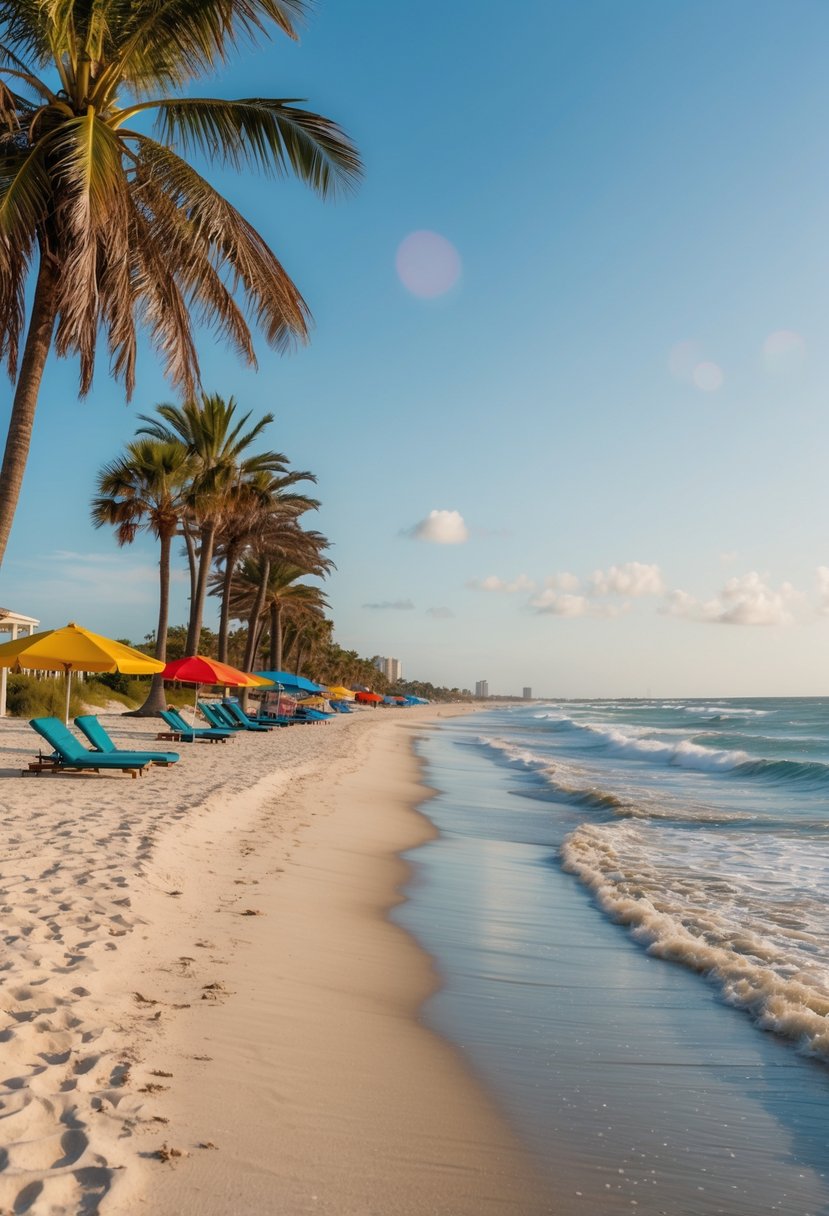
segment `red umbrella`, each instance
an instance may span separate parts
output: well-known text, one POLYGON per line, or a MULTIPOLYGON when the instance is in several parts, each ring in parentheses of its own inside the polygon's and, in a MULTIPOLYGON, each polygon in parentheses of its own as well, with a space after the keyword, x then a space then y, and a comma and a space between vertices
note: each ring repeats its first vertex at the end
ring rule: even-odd
POLYGON ((194 712, 195 717, 200 685, 216 685, 240 687, 258 687, 270 686, 272 682, 207 657, 199 655, 184 657, 167 663, 162 673, 164 680, 175 680, 196 685, 194 712))
POLYGON ((379 694, 371 692, 363 692, 361 691, 356 693, 356 699, 358 702, 369 703, 383 702, 383 696, 379 694))

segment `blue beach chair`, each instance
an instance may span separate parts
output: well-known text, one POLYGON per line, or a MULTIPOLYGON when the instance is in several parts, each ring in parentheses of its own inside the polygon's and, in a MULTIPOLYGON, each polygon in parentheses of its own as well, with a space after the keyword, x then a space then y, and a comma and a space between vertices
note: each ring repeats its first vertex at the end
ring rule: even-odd
POLYGON ((234 701, 226 700, 221 704, 220 709, 244 729, 254 731, 270 731, 272 726, 251 717, 244 711, 239 703, 234 701))
MULTIPOLYGON (((176 710, 160 711, 160 716, 169 727, 172 735, 184 742, 204 741, 209 742, 223 742, 232 737, 232 732, 228 730, 208 729, 191 727, 176 710)), ((161 738, 165 737, 166 731, 157 737, 161 738)))
POLYGON ((150 762, 144 754, 122 752, 118 756, 88 751, 59 719, 52 717, 30 719, 30 725, 53 749, 52 755, 45 757, 41 754, 38 759, 29 766, 29 771, 39 773, 45 771, 114 771, 127 772, 134 779, 147 768, 150 762))
POLYGON ((148 762, 165 766, 178 762, 179 758, 178 753, 168 752, 147 752, 129 749, 118 748, 95 715, 81 715, 74 719, 75 724, 91 743, 96 752, 121 756, 128 755, 145 756, 148 762))

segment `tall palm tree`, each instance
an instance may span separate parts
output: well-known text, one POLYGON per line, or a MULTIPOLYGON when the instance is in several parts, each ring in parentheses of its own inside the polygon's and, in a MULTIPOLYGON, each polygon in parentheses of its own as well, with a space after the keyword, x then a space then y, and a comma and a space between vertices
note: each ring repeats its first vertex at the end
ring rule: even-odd
POLYGON ((355 148, 335 123, 282 98, 217 99, 186 96, 192 82, 222 66, 239 42, 254 42, 279 31, 293 38, 311 0, 0 0, 0 356, 16 384, 0 478, 0 564, 3 558, 22 483, 43 371, 50 349, 80 356, 80 394, 91 388, 99 330, 105 332, 112 373, 133 395, 138 324, 144 327, 170 381, 186 397, 194 396, 200 380, 192 320, 210 327, 248 363, 256 363, 246 308, 271 345, 280 350, 307 335, 308 311, 300 293, 261 235, 184 159, 193 153, 241 172, 254 168, 276 178, 292 172, 324 197, 355 184, 361 168, 355 148), (146 118, 155 119, 155 136, 146 133, 146 118))
POLYGON ((156 407, 157 417, 139 415, 143 425, 138 432, 166 442, 179 443, 189 455, 193 472, 188 502, 189 518, 198 530, 198 564, 193 585, 187 643, 187 654, 198 653, 205 599, 216 537, 229 495, 246 481, 260 475, 273 477, 287 475, 287 457, 276 452, 250 453, 251 446, 273 419, 273 414, 266 414, 258 421, 249 426, 250 412, 237 418, 237 403, 232 396, 226 401, 217 393, 187 400, 183 405, 161 404, 156 407))
MULTIPOLYGON (((131 544, 140 530, 148 531, 158 539, 160 547, 159 566, 160 595, 155 645, 156 657, 165 662, 169 613, 170 569, 171 548, 185 505, 185 494, 190 467, 189 455, 181 445, 145 438, 128 443, 123 456, 104 466, 99 472, 97 480, 98 495, 92 502, 92 521, 96 528, 108 525, 115 527, 118 545, 131 544)), ((150 693, 138 713, 152 715, 165 708, 163 677, 159 674, 153 676, 150 693)))
POLYGON ((220 587, 215 579, 213 593, 222 596, 219 629, 219 661, 226 661, 230 618, 230 603, 234 578, 239 559, 248 544, 255 548, 265 537, 269 545, 275 544, 275 535, 280 534, 280 548, 283 553, 305 553, 308 547, 302 543, 307 535, 295 522, 305 512, 319 507, 319 501, 291 490, 294 485, 304 480, 317 481, 309 471, 295 471, 280 478, 260 471, 231 489, 224 503, 216 551, 223 569, 220 587))
POLYGON ((230 599, 230 613, 236 619, 248 619, 248 639, 243 666, 248 670, 254 666, 266 624, 270 624, 270 650, 269 663, 272 670, 282 670, 283 656, 282 642, 284 615, 295 618, 321 613, 327 602, 320 587, 298 582, 302 578, 311 576, 322 577, 333 566, 330 560, 320 556, 313 564, 298 565, 266 555, 258 557, 248 556, 240 562, 230 599))

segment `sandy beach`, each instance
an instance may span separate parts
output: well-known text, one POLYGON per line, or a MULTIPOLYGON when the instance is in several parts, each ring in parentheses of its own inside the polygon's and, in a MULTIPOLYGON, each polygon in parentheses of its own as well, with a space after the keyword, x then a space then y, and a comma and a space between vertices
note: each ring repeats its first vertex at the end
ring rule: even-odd
MULTIPOLYGON (((134 781, 118 776, 17 777, 37 745, 26 723, 1 723, 5 849, 1 883, 4 939, 2 1040, 0 1210, 35 1213, 302 1213, 539 1213, 553 1210, 535 1178, 533 1164, 456 1051, 417 1022, 417 1009, 438 982, 427 954, 386 918, 408 869, 396 855, 434 830, 412 807, 425 796, 411 746, 413 736, 453 708, 430 707, 403 713, 366 711, 320 726, 238 736, 224 745, 180 745, 181 763, 134 781)), ((122 747, 155 735, 156 723, 102 714, 102 720, 122 747)))

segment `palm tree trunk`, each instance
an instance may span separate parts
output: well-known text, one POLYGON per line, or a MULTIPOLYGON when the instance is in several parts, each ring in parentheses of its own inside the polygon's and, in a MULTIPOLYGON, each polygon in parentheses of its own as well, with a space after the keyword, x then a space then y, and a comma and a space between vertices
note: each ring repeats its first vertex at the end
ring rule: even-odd
MULTIPOLYGON (((170 558, 173 535, 161 534, 160 541, 159 576, 160 583, 159 610, 155 652, 159 660, 166 661, 166 656, 169 610, 170 578, 170 558)), ((142 706, 132 716, 155 716, 166 708, 166 698, 164 694, 164 681, 161 673, 157 673, 153 675, 148 696, 142 706)))
POLYGON ((49 256, 42 250, 34 299, 17 384, 14 395, 0 477, 0 565, 4 557, 22 486, 23 477, 28 457, 39 391, 45 366, 51 345, 56 314, 55 303, 57 274, 49 256))
POLYGON ((256 598, 252 608, 249 620, 248 638, 243 667, 245 671, 250 671, 254 663, 260 630, 260 622, 264 608, 268 581, 270 573, 270 559, 265 557, 262 560, 262 567, 259 586, 257 590, 256 598))
POLYGON ((274 670, 283 670, 283 603, 278 599, 272 606, 272 628, 271 645, 274 658, 274 670))
POLYGON ((228 638, 230 618, 230 599, 232 591, 233 578, 240 545, 238 541, 230 541, 227 546, 225 557, 225 564, 221 604, 221 611, 218 644, 218 658, 220 662, 227 662, 228 638))
POLYGON ((212 562, 216 528, 215 522, 209 522, 203 526, 200 532, 200 548, 197 580, 194 599, 191 605, 191 617, 188 632, 186 651, 187 655, 194 655, 198 653, 208 578, 212 562))
MULTIPOLYGON (((197 576, 197 563, 194 537, 189 520, 184 519, 182 523, 182 532, 184 539, 188 562, 190 589, 190 609, 188 623, 188 642, 190 638, 190 631, 192 627, 194 607, 196 598, 197 576)), ((185 646, 185 655, 194 653, 185 646)))

